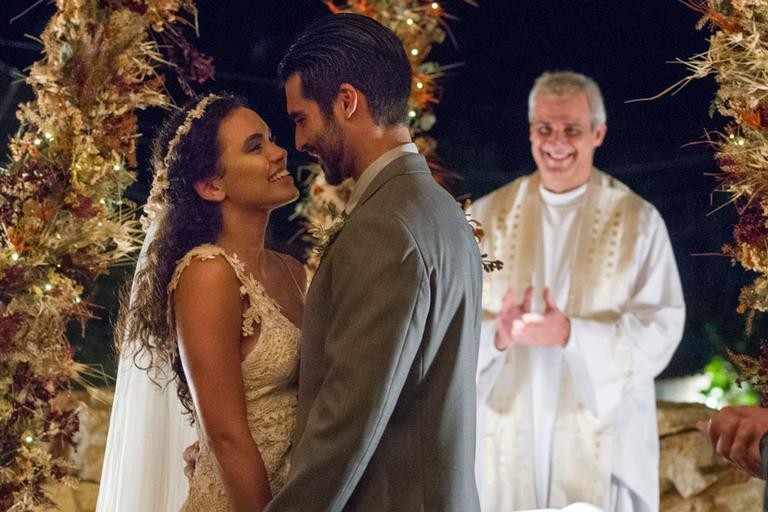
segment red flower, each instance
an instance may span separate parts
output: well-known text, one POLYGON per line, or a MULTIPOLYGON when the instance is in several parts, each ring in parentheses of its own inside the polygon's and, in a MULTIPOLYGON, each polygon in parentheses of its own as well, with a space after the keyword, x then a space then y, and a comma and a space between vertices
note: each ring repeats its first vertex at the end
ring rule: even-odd
POLYGON ((175 30, 171 27, 167 27, 165 31, 160 34, 169 61, 176 64, 177 78, 182 90, 189 96, 195 96, 193 84, 199 85, 214 77, 215 69, 212 63, 213 58, 202 53, 195 48, 181 32, 175 30))
POLYGON ((765 219, 760 208, 756 206, 751 206, 741 213, 738 224, 734 229, 734 237, 737 243, 759 247, 763 246, 768 238, 768 229, 765 224, 765 219))
POLYGON ((88 219, 93 217, 97 215, 98 210, 93 207, 93 202, 91 198, 83 195, 78 195, 77 198, 78 203, 74 206, 71 206, 70 209, 75 216, 84 219, 88 219))
POLYGON ((21 324, 22 319, 21 315, 17 313, 12 313, 14 314, 0 316, 0 354, 5 354, 9 353, 12 347, 14 338, 21 324))

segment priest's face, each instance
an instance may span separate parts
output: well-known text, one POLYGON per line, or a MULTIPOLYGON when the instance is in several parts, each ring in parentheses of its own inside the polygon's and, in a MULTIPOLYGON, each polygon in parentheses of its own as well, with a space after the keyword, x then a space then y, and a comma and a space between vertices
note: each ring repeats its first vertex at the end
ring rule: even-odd
POLYGON ((561 96, 542 92, 535 97, 530 128, 531 150, 545 188, 556 193, 562 193, 578 187, 589 180, 593 164, 594 150, 602 144, 606 131, 606 125, 601 125, 593 128, 591 124, 592 115, 586 95, 579 90, 561 96))

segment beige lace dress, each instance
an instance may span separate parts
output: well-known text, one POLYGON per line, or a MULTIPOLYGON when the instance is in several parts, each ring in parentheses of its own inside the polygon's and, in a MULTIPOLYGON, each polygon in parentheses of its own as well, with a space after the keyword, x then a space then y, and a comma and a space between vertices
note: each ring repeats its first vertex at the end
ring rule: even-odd
MULTIPOLYGON (((290 442, 295 422, 297 398, 298 355, 300 330, 285 317, 277 303, 268 295, 262 285, 248 273, 236 255, 229 256, 219 247, 207 244, 192 249, 179 262, 169 285, 169 311, 172 311, 173 294, 182 273, 194 258, 205 260, 222 257, 231 265, 241 284, 240 290, 244 303, 242 323, 242 337, 248 337, 254 334, 254 324, 259 324, 261 329, 257 343, 241 363, 249 428, 263 459, 273 495, 282 487, 288 471, 290 442)), ((201 511, 210 512, 229 511, 231 507, 221 484, 212 454, 206 445, 198 421, 196 421, 200 443, 200 451, 187 500, 181 511, 192 512, 201 511)))

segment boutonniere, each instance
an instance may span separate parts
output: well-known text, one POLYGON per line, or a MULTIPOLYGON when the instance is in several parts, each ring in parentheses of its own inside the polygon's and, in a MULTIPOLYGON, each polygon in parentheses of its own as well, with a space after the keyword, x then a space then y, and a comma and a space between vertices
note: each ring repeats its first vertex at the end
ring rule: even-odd
POLYGON ((322 258, 327 252, 343 228, 348 218, 348 214, 344 211, 339 212, 333 203, 329 203, 327 207, 328 211, 327 221, 323 223, 314 223, 309 225, 307 229, 309 233, 314 239, 314 246, 312 249, 313 254, 318 258, 322 258))
MULTIPOLYGON (((480 222, 475 219, 471 218, 470 210, 471 208, 471 200, 466 200, 463 204, 459 203, 471 228, 477 244, 480 246, 485 235, 485 231, 480 222)), ((503 268, 503 262, 500 260, 490 260, 487 253, 483 253, 481 256, 481 260, 484 271, 489 273, 503 268)))

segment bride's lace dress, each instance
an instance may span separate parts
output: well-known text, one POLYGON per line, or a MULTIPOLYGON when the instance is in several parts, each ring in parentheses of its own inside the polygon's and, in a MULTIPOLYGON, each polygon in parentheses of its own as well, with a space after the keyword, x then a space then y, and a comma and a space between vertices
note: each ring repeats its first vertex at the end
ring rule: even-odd
MULTIPOLYGON (((276 302, 268 296, 263 286, 250 275, 235 255, 230 256, 219 247, 212 245, 201 245, 188 252, 179 262, 169 285, 169 293, 171 302, 181 274, 194 258, 207 260, 222 256, 232 266, 241 284, 240 292, 244 300, 242 331, 243 338, 254 334, 254 324, 260 324, 259 338, 255 346, 241 363, 249 428, 263 459, 273 495, 282 487, 288 471, 290 443, 295 421, 297 401, 297 379, 300 330, 285 317, 276 302)), ((199 511, 214 512, 230 510, 230 505, 220 482, 213 456, 206 444, 197 421, 200 451, 187 500, 181 510, 191 512, 199 511)))

